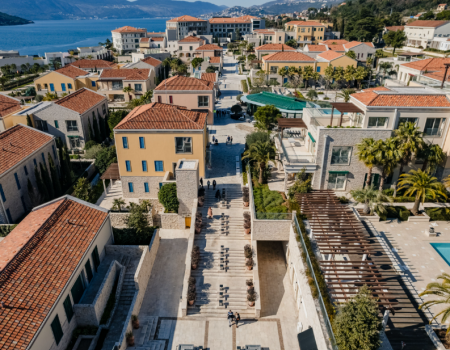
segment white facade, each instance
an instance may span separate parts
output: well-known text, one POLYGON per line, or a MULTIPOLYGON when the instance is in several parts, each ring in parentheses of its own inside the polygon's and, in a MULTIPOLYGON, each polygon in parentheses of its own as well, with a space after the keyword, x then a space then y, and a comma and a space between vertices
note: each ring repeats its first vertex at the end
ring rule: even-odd
POLYGON ((80 59, 85 58, 89 57, 87 56, 92 56, 94 60, 95 59, 104 59, 110 57, 110 51, 108 50, 103 46, 95 46, 93 47, 79 47, 77 48, 79 52, 78 56, 80 59))
POLYGON ((137 29, 137 31, 128 31, 124 32, 119 30, 117 31, 112 31, 112 40, 114 46, 121 55, 124 52, 136 52, 139 48, 140 38, 146 37, 146 29, 137 29))
POLYGON ((450 22, 437 27, 418 26, 414 26, 406 25, 404 31, 407 37, 407 45, 409 46, 427 48, 435 38, 446 38, 450 37, 450 22))

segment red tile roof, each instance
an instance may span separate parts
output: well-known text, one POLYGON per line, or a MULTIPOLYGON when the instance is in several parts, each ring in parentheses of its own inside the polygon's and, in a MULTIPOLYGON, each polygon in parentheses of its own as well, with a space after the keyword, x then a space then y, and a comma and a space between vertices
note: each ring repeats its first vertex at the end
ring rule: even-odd
POLYGON ((330 39, 328 40, 322 41, 321 44, 332 45, 340 45, 347 44, 348 42, 347 40, 341 39, 330 39))
POLYGON ((401 66, 411 68, 422 71, 428 70, 426 71, 431 71, 444 70, 445 68, 444 64, 450 64, 450 58, 427 58, 429 59, 425 59, 413 62, 406 63, 401 66))
POLYGON ((137 107, 130 112, 114 129, 116 130, 129 129, 147 129, 178 130, 185 130, 204 129, 208 113, 208 111, 196 111, 187 109, 183 107, 168 104, 153 102, 153 103, 137 107))
POLYGON ((307 46, 308 52, 322 52, 327 50, 327 49, 326 45, 310 45, 308 44, 307 46))
POLYGON ((117 69, 103 70, 100 76, 100 79, 115 78, 121 78, 124 80, 145 80, 149 79, 150 71, 150 69, 138 69, 132 68, 130 69, 117 69))
POLYGON ((435 28, 439 27, 448 23, 450 23, 449 21, 439 20, 417 20, 406 25, 406 27, 426 27, 435 28))
POLYGON ((125 33, 145 33, 146 31, 146 29, 137 28, 129 26, 123 26, 125 27, 118 28, 114 30, 112 30, 112 32, 125 33))
POLYGON ((202 73, 201 78, 203 80, 209 81, 212 82, 216 82, 216 74, 214 73, 202 73))
POLYGON ((343 45, 346 49, 350 49, 357 46, 361 44, 366 44, 368 46, 374 48, 373 43, 365 42, 352 41, 352 42, 343 45))
POLYGON ((96 60, 82 59, 71 63, 71 65, 81 69, 93 69, 97 68, 98 69, 111 68, 117 65, 113 62, 111 62, 103 60, 96 60))
POLYGON ((219 23, 251 23, 251 19, 256 19, 259 17, 256 17, 247 15, 245 16, 229 18, 213 18, 209 19, 209 22, 214 24, 219 23))
POLYGON ((183 39, 178 41, 179 42, 202 42, 203 44, 204 40, 198 37, 192 36, 188 36, 184 38, 183 39))
POLYGON ((319 57, 328 61, 330 61, 340 57, 344 54, 333 51, 329 50, 330 51, 323 52, 317 55, 317 57, 319 57))
POLYGON ((164 37, 151 37, 148 39, 151 39, 151 41, 164 41, 164 37))
POLYGON ((305 26, 325 26, 324 24, 314 21, 290 21, 292 22, 287 22, 286 25, 290 25, 305 26))
POLYGON ((192 16, 186 15, 182 16, 166 21, 169 22, 184 22, 199 21, 204 22, 207 20, 203 20, 192 16))
POLYGON ((213 44, 207 44, 200 46, 195 50, 198 51, 207 51, 218 50, 223 51, 223 48, 217 45, 213 44))
POLYGON ((302 53, 298 52, 275 52, 277 53, 270 54, 262 57, 263 62, 264 61, 302 61, 315 62, 314 58, 312 58, 302 53))
POLYGON ((296 51, 295 48, 292 47, 284 44, 266 44, 255 48, 256 51, 296 51))
POLYGON ((82 114, 99 103, 106 102, 106 97, 86 88, 82 88, 74 92, 55 102, 56 104, 82 114))
POLYGON ((142 38, 141 37, 140 42, 149 42, 150 40, 150 38, 142 38))
POLYGON ((392 94, 379 94, 373 91, 369 91, 367 92, 363 92, 352 94, 351 96, 362 103, 367 106, 375 106, 398 107, 450 107, 450 100, 444 95, 436 95, 392 94))
POLYGON ((211 57, 209 63, 214 64, 219 64, 220 62, 220 57, 211 57))
POLYGON ((161 82, 154 90, 158 91, 159 90, 163 91, 167 90, 194 91, 202 90, 209 91, 213 90, 214 84, 210 82, 195 78, 191 77, 177 76, 173 76, 161 82))
POLYGON ((393 31, 404 30, 404 26, 387 26, 389 27, 384 27, 389 31, 393 31))
POLYGON ((154 67, 156 67, 162 63, 162 62, 152 57, 148 57, 142 60, 142 62, 144 62, 154 67))
POLYGON ((0 249, 2 253, 0 263, 0 299, 5 302, 5 307, 0 309, 0 323, 1 349, 26 349, 41 326, 59 297, 70 280, 77 267, 108 215, 107 211, 94 208, 72 197, 67 197, 34 209, 7 237, 0 242, 0 249))
POLYGON ((88 74, 87 72, 74 66, 70 65, 66 65, 66 66, 56 70, 53 72, 56 72, 71 78, 74 79, 77 77, 82 76, 84 76, 88 74))
POLYGON ((345 50, 344 45, 340 44, 336 45, 327 45, 328 49, 333 51, 340 52, 345 52, 345 50))
POLYGON ((377 91, 390 91, 390 89, 387 89, 389 88, 383 86, 379 86, 379 87, 363 89, 362 91, 364 92, 377 91))
POLYGON ((10 114, 17 111, 21 110, 20 101, 18 100, 2 94, 0 94, 0 118, 10 114))
POLYGON ((14 166, 28 156, 38 150, 47 143, 51 141, 54 137, 48 134, 46 134, 35 129, 18 124, 0 133, 0 175, 14 166))

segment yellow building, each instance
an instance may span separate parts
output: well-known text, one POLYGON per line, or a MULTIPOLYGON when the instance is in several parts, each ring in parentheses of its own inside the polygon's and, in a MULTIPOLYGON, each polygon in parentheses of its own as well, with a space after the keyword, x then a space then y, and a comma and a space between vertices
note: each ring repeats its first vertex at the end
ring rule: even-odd
POLYGON ((294 38, 300 45, 302 47, 306 44, 315 44, 325 39, 325 34, 327 26, 321 23, 314 21, 293 21, 285 23, 285 30, 288 32, 295 32, 294 38))
POLYGON ((89 73, 84 70, 68 64, 67 66, 43 75, 35 80, 34 83, 37 93, 44 94, 47 92, 56 93, 60 95, 64 93, 70 93, 75 91, 84 87, 97 92, 97 87, 98 73, 89 73))
POLYGON ((192 110, 179 106, 155 102, 150 104, 137 107, 123 120, 114 128, 120 177, 124 197, 156 198, 159 190, 163 183, 171 182, 177 162, 181 159, 198 159, 199 176, 204 178, 206 164, 208 139, 207 122, 208 111, 192 110))
POLYGON ((325 75, 325 70, 330 64, 334 67, 341 67, 345 69, 348 66, 352 66, 357 69, 357 60, 351 58, 341 53, 333 51, 327 51, 317 55, 316 60, 316 69, 321 75, 325 75))
POLYGON ((28 108, 30 106, 22 105, 20 104, 20 100, 7 96, 3 94, 0 94, 0 132, 4 131, 19 123, 27 125, 26 116, 17 116, 16 114, 28 108))

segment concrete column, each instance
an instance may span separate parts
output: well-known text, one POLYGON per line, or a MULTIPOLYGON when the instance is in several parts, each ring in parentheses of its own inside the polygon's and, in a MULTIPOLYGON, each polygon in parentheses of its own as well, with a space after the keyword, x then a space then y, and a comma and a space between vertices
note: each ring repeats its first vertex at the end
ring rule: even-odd
POLYGON ((384 313, 382 323, 382 330, 384 333, 388 320, 389 320, 389 316, 390 312, 391 311, 387 310, 384 313))
POLYGON ((103 178, 102 182, 103 180, 103 184, 105 195, 107 194, 107 189, 106 188, 105 181, 103 178))
POLYGON ((177 166, 175 170, 176 174, 177 196, 179 201, 179 205, 178 214, 183 215, 187 215, 191 213, 193 200, 198 197, 199 179, 199 164, 198 160, 187 160, 183 159, 178 161, 177 166))

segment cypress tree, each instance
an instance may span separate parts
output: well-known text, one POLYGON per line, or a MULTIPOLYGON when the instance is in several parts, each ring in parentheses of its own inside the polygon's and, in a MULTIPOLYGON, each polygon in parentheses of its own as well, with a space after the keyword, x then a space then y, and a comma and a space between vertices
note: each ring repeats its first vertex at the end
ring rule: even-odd
POLYGON ((106 115, 104 119, 105 129, 105 138, 110 136, 111 132, 109 125, 109 122, 108 121, 110 117, 109 111, 108 109, 108 114, 106 115))
POLYGON ((99 119, 100 129, 100 131, 102 136, 102 140, 105 140, 107 136, 106 131, 106 116, 104 117, 99 119))
POLYGON ((93 120, 93 124, 94 134, 95 141, 100 144, 102 141, 99 129, 98 121, 96 116, 94 114, 93 120))
POLYGON ((88 118, 88 134, 89 140, 94 140, 95 142, 95 139, 93 133, 92 126, 90 120, 90 118, 88 118))
POLYGON ((36 206, 40 204, 40 195, 36 193, 29 178, 27 180, 27 188, 28 194, 32 207, 36 206))
POLYGON ((62 151, 62 157, 63 161, 62 161, 61 165, 64 169, 63 171, 64 175, 64 179, 67 186, 71 185, 72 181, 72 177, 71 172, 72 172, 70 158, 67 147, 68 146, 64 145, 62 151))
MULTIPOLYGON (((34 169, 37 186, 37 188, 41 197, 44 202, 49 200, 49 194, 46 186, 43 181, 40 173, 36 165, 35 167, 35 171, 34 169)), ((42 164, 40 164, 40 165, 42 169, 42 164)))
POLYGON ((53 159, 50 154, 51 153, 48 153, 48 157, 50 172, 52 182, 55 195, 55 197, 59 197, 60 196, 62 191, 60 183, 60 181, 55 163, 53 159))
POLYGON ((46 166, 41 163, 40 164, 40 170, 43 182, 45 185, 47 189, 49 201, 55 198, 55 195, 51 179, 50 180, 50 176, 46 166))
POLYGON ((344 37, 345 25, 345 20, 343 17, 342 19, 340 31, 341 36, 339 37, 343 38, 344 37))
POLYGON ((30 117, 27 113, 26 116, 27 126, 32 127, 33 127, 33 125, 30 117))

